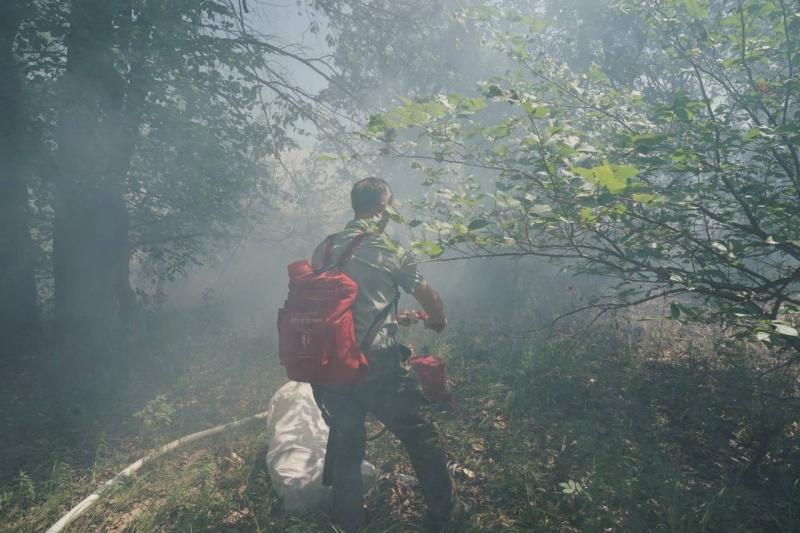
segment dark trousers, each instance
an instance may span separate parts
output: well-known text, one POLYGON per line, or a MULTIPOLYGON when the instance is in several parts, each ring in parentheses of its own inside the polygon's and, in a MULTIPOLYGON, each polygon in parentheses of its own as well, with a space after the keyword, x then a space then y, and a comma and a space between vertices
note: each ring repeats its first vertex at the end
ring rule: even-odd
POLYGON ((365 457, 366 445, 365 417, 368 412, 382 422, 402 443, 411 461, 428 506, 428 517, 433 522, 446 522, 453 510, 453 489, 438 431, 432 420, 428 403, 423 395, 418 381, 406 363, 407 348, 397 345, 371 351, 368 355, 370 367, 368 378, 358 386, 315 386, 314 391, 330 426, 334 441, 332 462, 333 517, 347 532, 356 531, 363 525, 363 488, 360 466, 365 457))

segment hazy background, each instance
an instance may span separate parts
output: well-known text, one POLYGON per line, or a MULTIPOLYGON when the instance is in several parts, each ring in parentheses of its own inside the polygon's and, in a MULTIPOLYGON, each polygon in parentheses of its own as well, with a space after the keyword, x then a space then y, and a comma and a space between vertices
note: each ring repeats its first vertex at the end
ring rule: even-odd
MULTIPOLYGON (((479 502, 472 526, 480 531, 800 531, 800 423, 798 419, 800 330, 800 167, 798 86, 800 10, 783 0, 4 0, 0 8, 0 531, 42 531, 103 482, 149 450, 189 433, 261 412, 286 378, 277 356, 276 315, 287 294, 287 264, 310 256, 316 245, 352 218, 348 195, 355 180, 378 175, 391 183, 402 219, 389 224, 388 234, 417 251, 421 273, 443 297, 450 324, 441 336, 418 326, 401 331, 401 339, 444 357, 457 409, 434 409, 460 490, 479 502)), ((334 531, 326 515, 287 516, 263 469, 264 435, 253 425, 171 454, 122 484, 72 527, 81 531, 334 531)), ((388 436, 370 443, 368 454, 389 481, 369 499, 371 531, 421 527, 424 505, 418 493, 395 481, 413 472, 396 439, 388 436)), ((417 307, 406 294, 400 307, 417 307)))

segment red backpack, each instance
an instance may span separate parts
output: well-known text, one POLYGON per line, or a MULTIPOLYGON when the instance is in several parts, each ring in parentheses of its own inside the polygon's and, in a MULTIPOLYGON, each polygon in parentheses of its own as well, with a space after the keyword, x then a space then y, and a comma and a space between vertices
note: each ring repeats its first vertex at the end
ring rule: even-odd
POLYGON ((358 284, 342 270, 369 234, 360 232, 353 238, 337 261, 333 263, 333 234, 323 242, 323 268, 315 272, 307 260, 297 261, 288 266, 290 280, 288 298, 278 314, 279 354, 281 363, 285 368, 289 379, 318 385, 339 384, 357 384, 366 376, 368 365, 364 352, 368 348, 369 334, 380 321, 386 318, 390 305, 378 316, 369 329, 364 348, 358 344, 351 307, 358 294, 358 284))

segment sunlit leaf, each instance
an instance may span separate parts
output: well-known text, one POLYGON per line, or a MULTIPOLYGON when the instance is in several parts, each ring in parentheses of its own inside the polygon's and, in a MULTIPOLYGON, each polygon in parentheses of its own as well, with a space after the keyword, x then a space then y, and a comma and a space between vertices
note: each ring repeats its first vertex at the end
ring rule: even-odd
POLYGON ((757 128, 752 128, 742 135, 742 139, 746 141, 748 141, 762 136, 762 131, 757 128))
POLYGON ((413 247, 421 252, 426 255, 433 258, 437 257, 443 254, 444 250, 439 244, 433 241, 424 241, 413 244, 413 247))
POLYGON ((798 337, 798 330, 791 326, 785 324, 775 323, 773 325, 777 334, 792 337, 798 337))
POLYGON ((633 201, 645 204, 654 203, 658 201, 663 201, 663 197, 656 194, 648 193, 632 193, 631 197, 633 201))

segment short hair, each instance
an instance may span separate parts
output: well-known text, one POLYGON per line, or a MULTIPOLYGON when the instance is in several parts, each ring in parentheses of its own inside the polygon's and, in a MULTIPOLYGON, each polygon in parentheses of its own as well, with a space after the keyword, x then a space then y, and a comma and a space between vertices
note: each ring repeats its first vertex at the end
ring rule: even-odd
POLYGON ((376 177, 368 177, 355 183, 351 191, 351 204, 354 211, 357 214, 369 213, 377 210, 384 206, 390 205, 393 197, 391 189, 388 183, 383 179, 376 177))

